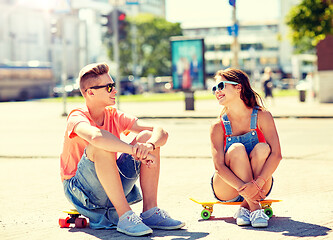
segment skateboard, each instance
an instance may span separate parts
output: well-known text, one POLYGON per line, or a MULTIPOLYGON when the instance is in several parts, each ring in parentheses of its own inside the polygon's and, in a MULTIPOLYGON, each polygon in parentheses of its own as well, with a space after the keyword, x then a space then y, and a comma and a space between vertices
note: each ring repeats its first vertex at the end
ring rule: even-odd
MULTIPOLYGON (((217 202, 219 201, 213 202, 200 202, 192 198, 189 199, 196 203, 202 205, 203 209, 204 208, 201 213, 201 217, 206 220, 210 218, 212 213, 213 213, 213 207, 215 204, 230 205, 239 205, 243 202, 217 202)), ((264 209, 265 214, 270 218, 273 216, 273 211, 271 207, 272 203, 275 202, 280 202, 283 200, 277 200, 268 199, 260 201, 261 208, 264 209)))
POLYGON ((70 224, 75 224, 75 227, 78 228, 85 228, 87 225, 87 219, 79 216, 81 216, 81 215, 76 209, 72 209, 68 211, 63 211, 63 212, 68 214, 69 215, 65 218, 60 218, 59 221, 59 226, 62 228, 66 228, 70 226, 70 224))

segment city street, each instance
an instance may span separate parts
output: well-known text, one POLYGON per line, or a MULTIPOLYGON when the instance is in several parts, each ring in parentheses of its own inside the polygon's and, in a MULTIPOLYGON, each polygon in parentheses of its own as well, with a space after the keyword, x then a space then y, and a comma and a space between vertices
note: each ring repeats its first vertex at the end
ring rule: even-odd
MULTIPOLYGON (((200 219, 201 206, 189 200, 190 197, 205 201, 214 200, 210 187, 210 179, 214 169, 210 154, 209 127, 214 118, 178 118, 174 115, 171 119, 147 118, 145 121, 164 126, 169 133, 168 143, 162 150, 162 158, 159 194, 159 205, 173 216, 186 221, 186 227, 179 231, 166 231, 158 230, 143 239, 309 239, 328 239, 333 238, 333 207, 328 200, 333 198, 333 155, 332 150, 333 134, 333 118, 279 118, 275 119, 282 147, 283 159, 274 176, 274 188, 269 198, 284 200, 272 205, 275 216, 270 220, 268 228, 256 229, 249 227, 238 227, 232 217, 238 207, 218 205, 213 209, 215 218, 206 221, 200 219)), ((58 226, 58 218, 67 216, 61 211, 71 208, 63 193, 59 173, 59 156, 65 125, 65 118, 61 116, 62 104, 49 103, 32 102, 0 103, 1 116, 0 123, 1 142, 0 149, 0 207, 0 239, 133 239, 113 230, 98 230, 69 228, 61 230, 58 226)), ((137 213, 141 212, 142 202, 132 206, 137 213)), ((174 108, 164 108, 165 112, 174 112, 174 108)), ((149 109, 149 102, 144 106, 149 109)))

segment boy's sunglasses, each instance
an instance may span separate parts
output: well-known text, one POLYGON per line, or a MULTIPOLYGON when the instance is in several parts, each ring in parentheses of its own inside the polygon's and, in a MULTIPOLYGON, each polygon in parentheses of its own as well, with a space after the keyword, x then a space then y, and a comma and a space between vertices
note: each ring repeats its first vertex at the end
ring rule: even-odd
POLYGON ((231 81, 222 81, 216 85, 212 87, 212 92, 215 96, 215 92, 219 90, 220 91, 224 89, 225 87, 225 85, 226 83, 235 85, 239 84, 239 83, 231 81))
POLYGON ((114 83, 109 83, 109 84, 101 86, 94 86, 86 89, 85 92, 89 89, 96 89, 105 88, 106 86, 106 90, 110 93, 111 93, 116 84, 114 83))

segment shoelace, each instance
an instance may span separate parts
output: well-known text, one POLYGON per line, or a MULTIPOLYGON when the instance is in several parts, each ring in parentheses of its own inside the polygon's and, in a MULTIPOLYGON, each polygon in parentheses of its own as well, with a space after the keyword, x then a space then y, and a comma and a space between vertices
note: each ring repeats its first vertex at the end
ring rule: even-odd
POLYGON ((163 219, 164 218, 170 218, 169 214, 165 211, 161 209, 160 209, 155 213, 161 215, 163 219))
POLYGON ((240 208, 239 209, 236 213, 235 212, 234 219, 236 219, 241 216, 245 216, 246 218, 250 218, 250 211, 245 208, 242 207, 240 208))
POLYGON ((131 221, 135 223, 136 224, 140 223, 140 222, 143 220, 134 213, 132 215, 128 216, 129 221, 131 221))
POLYGON ((250 220, 251 222, 258 218, 264 218, 265 220, 269 220, 269 217, 266 215, 262 209, 258 209, 260 210, 257 210, 253 212, 251 212, 250 216, 250 220))

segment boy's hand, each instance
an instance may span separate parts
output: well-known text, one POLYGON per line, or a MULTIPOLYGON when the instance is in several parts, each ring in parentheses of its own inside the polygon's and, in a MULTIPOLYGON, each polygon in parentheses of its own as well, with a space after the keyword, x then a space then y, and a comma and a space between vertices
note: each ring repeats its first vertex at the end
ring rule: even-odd
POLYGON ((144 164, 147 165, 148 168, 155 167, 155 161, 156 159, 154 155, 150 154, 149 153, 146 159, 139 160, 144 164))
POLYGON ((143 143, 136 143, 132 148, 132 155, 138 160, 145 164, 149 167, 151 167, 154 163, 156 159, 154 158, 156 157, 149 153, 149 152, 153 151, 153 147, 151 144, 143 143))
POLYGON ((149 152, 153 151, 153 146, 151 144, 143 143, 138 143, 133 146, 136 148, 136 156, 139 160, 143 160, 143 159, 147 158, 147 157, 149 153, 149 152))

